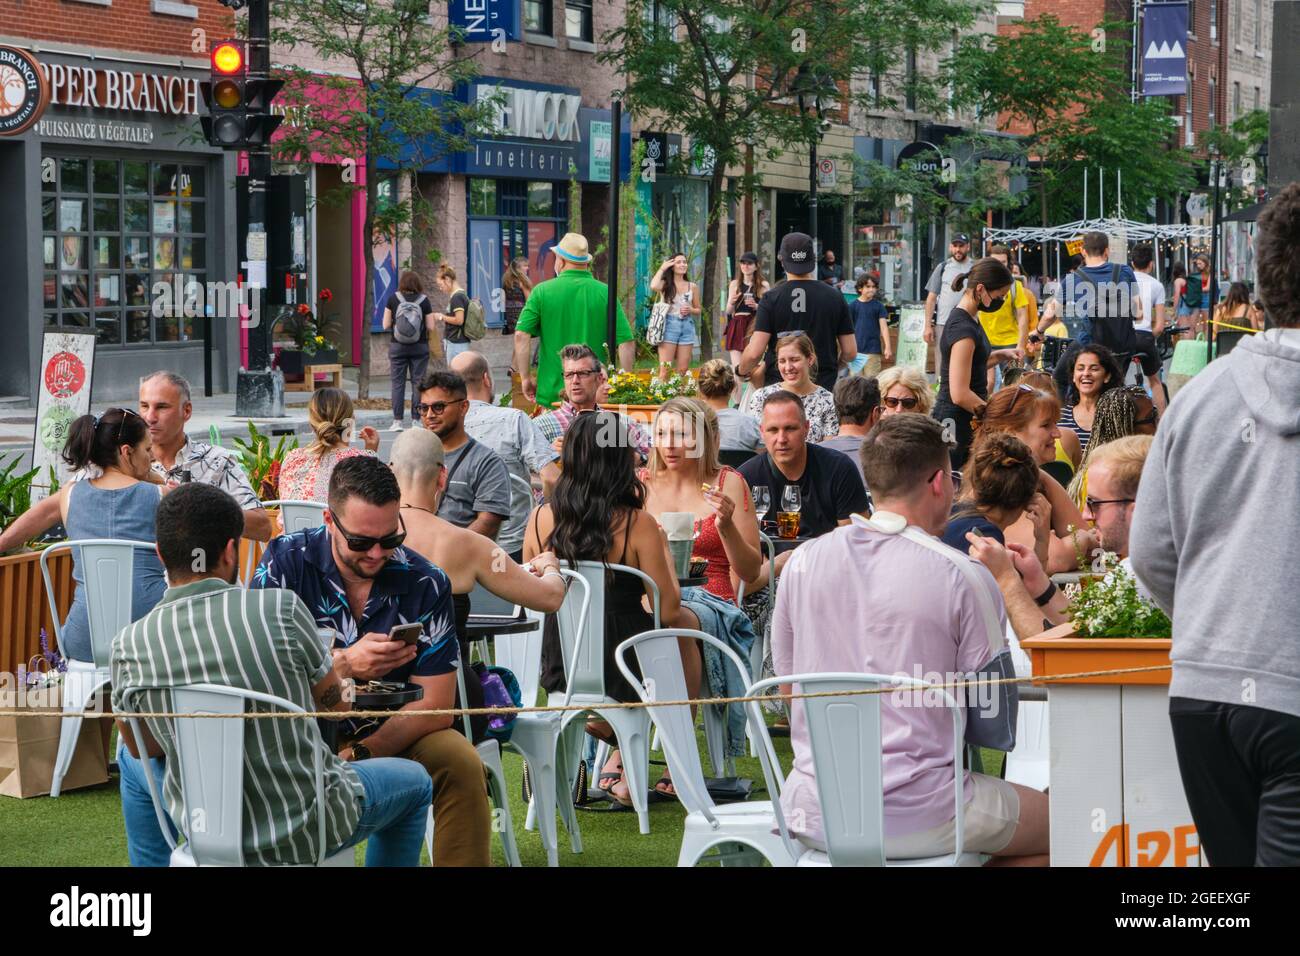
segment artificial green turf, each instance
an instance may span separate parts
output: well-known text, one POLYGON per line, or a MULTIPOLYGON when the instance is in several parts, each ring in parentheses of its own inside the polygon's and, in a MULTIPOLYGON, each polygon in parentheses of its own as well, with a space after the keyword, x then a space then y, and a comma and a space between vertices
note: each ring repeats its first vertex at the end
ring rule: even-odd
MULTIPOLYGON (((108 784, 64 793, 60 798, 38 797, 25 800, 0 798, 0 866, 126 866, 128 861, 116 776, 108 784)), ((632 810, 610 812, 603 801, 591 810, 576 810, 583 841, 583 853, 573 855, 564 826, 557 820, 561 866, 671 866, 676 864, 683 829, 684 809, 676 800, 650 803, 650 834, 639 835, 636 815, 632 810)), ((546 866, 546 858, 537 831, 524 831, 526 807, 521 798, 522 757, 507 751, 503 756, 512 818, 521 859, 525 866, 546 866)), ((737 761, 737 774, 755 781, 755 799, 766 799, 758 760, 743 757, 737 761)), ((492 845, 494 864, 505 865, 500 840, 494 835, 492 845)), ((777 737, 775 744, 788 769, 789 740, 777 737)), ((664 768, 652 763, 650 779, 656 782, 664 768)), ((358 866, 363 862, 363 852, 358 848, 358 866)), ((663 757, 652 753, 652 761, 663 757)))
MULTIPOLYGON (((128 860, 116 776, 107 784, 66 793, 57 799, 42 797, 21 800, 0 796, 0 866, 127 866, 128 860)), ((582 854, 572 854, 567 833, 557 818, 560 866, 675 866, 683 829, 684 810, 676 800, 650 804, 650 834, 640 835, 634 811, 605 811, 605 803, 597 804, 598 809, 576 811, 584 845, 582 854)), ((521 799, 522 758, 508 751, 503 756, 515 834, 524 866, 546 866, 546 859, 537 831, 524 831, 526 807, 521 799)), ((744 756, 736 761, 738 775, 753 780, 756 800, 767 799, 758 760, 744 756)), ((985 773, 998 774, 1003 755, 993 751, 983 751, 985 773)), ((777 738, 773 741, 785 769, 789 769, 790 750, 788 738, 777 738)), ((494 864, 504 866, 500 840, 494 835, 492 845, 494 864)), ((652 762, 650 778, 653 784, 664 770, 652 762)), ((363 850, 358 848, 357 865, 363 863, 363 850)))

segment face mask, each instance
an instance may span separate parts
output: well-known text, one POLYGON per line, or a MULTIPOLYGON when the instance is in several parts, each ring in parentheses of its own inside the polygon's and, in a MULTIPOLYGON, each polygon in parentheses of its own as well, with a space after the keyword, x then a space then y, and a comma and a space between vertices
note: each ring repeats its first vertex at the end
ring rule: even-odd
POLYGON ((982 307, 980 311, 989 312, 997 312, 1002 308, 1006 299, 1006 295, 999 297, 991 298, 988 304, 982 307))

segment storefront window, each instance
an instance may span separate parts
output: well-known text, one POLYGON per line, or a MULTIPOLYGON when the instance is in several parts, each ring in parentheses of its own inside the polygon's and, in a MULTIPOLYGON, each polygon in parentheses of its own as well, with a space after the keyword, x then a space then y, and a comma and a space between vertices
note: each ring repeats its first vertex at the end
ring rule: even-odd
POLYGON ((470 180, 470 214, 480 216, 496 216, 496 181, 491 179, 476 178, 470 180))
POLYGON ((878 276, 881 299, 891 303, 896 303, 914 298, 914 263, 911 227, 902 211, 892 206, 885 208, 869 204, 858 204, 854 212, 853 249, 853 263, 878 276))
POLYGON ((95 329, 100 345, 144 344, 186 341, 194 338, 194 319, 180 316, 154 318, 152 313, 153 291, 157 284, 180 289, 182 309, 188 296, 194 310, 202 312, 206 279, 206 167, 142 161, 57 156, 49 159, 57 173, 46 187, 42 208, 44 273, 43 278, 44 320, 50 326, 95 329))
POLYGON ((528 188, 528 216, 547 218, 552 217, 552 184, 548 182, 530 182, 528 188))

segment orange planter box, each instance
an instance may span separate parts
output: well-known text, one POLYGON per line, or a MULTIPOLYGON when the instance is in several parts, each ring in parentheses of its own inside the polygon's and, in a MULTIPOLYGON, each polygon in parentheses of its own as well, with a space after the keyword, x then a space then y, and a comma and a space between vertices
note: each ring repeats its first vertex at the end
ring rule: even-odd
MULTIPOLYGON (((1171 640, 1167 638, 1096 638, 1078 637, 1072 624, 1066 623, 1022 642, 1020 646, 1030 653, 1034 677, 1044 677, 1092 671, 1168 665, 1171 640)), ((1139 673, 1071 679, 1052 683, 1144 685, 1169 685, 1171 672, 1165 670, 1139 673)))

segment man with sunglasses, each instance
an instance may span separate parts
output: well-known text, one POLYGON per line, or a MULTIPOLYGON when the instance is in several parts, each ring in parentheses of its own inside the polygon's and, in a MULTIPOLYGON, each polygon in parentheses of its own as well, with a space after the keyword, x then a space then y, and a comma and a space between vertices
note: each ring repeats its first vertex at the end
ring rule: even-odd
MULTIPOLYGON (((275 538, 269 545, 249 587, 282 588, 298 594, 320 627, 334 630, 334 671, 361 684, 376 680, 421 686, 424 698, 404 705, 403 711, 424 711, 454 707, 459 659, 450 581, 444 572, 402 545, 406 534, 399 510, 400 490, 392 470, 372 457, 357 457, 340 462, 331 478, 324 526, 275 538), (418 622, 422 631, 414 644, 389 638, 394 626, 418 622)), ((489 866, 490 816, 483 765, 472 744, 453 728, 450 715, 342 723, 339 737, 351 742, 339 752, 346 761, 362 761, 372 757, 402 756, 422 764, 432 777, 435 820, 434 866, 489 866)))
MULTIPOLYGON (((1089 457, 1086 479, 1087 495, 1082 515, 1097 529, 1102 549, 1120 556, 1123 566, 1131 571, 1129 559, 1130 534, 1138 488, 1143 468, 1154 438, 1149 435, 1140 434, 1129 436, 1098 446, 1089 457)), ((1138 592, 1151 600, 1139 581, 1138 592)))
MULTIPOLYGON (((605 370, 589 346, 577 342, 562 349, 560 355, 563 372, 563 400, 560 407, 537 416, 533 421, 558 454, 562 451, 564 434, 579 414, 598 408, 600 390, 606 381, 605 370)), ((642 465, 648 461, 651 439, 648 433, 640 424, 626 419, 628 439, 636 446, 642 465)))
POLYGON ((503 523, 511 515, 511 486, 507 466, 492 449, 467 434, 464 424, 469 402, 465 380, 454 372, 435 370, 425 374, 418 387, 420 399, 414 410, 424 428, 436 433, 442 442, 447 470, 446 490, 439 506, 438 516, 451 523, 495 540, 503 523))

